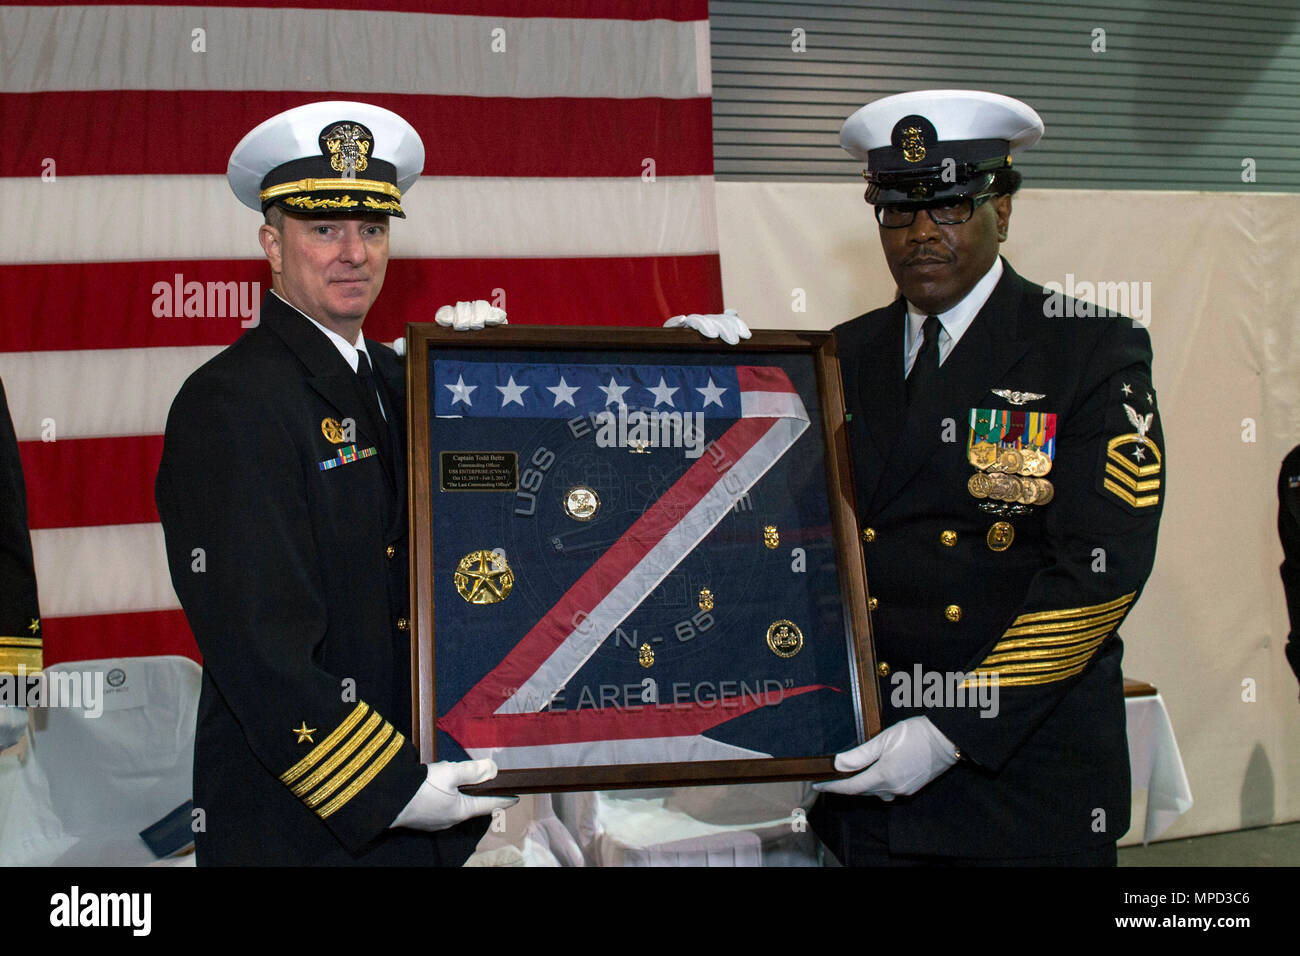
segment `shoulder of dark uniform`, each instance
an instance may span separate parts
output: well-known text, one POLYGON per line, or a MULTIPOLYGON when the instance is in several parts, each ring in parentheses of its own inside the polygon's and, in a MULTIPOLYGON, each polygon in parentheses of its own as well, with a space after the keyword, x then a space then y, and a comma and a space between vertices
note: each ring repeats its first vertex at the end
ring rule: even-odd
POLYGON ((1151 361, 1150 335, 1142 324, 1124 315, 1030 282, 1022 280, 1024 284, 1021 315, 1022 329, 1029 334, 1048 336, 1083 355, 1099 349, 1117 351, 1132 362, 1151 361))
POLYGON ((833 327, 832 332, 840 342, 846 343, 864 339, 882 324, 893 320, 898 303, 896 299, 893 303, 870 311, 833 327))
POLYGON ((223 406, 274 407, 283 400, 285 382, 302 375, 302 364, 279 337, 259 325, 248 330, 234 343, 214 356, 189 375, 173 400, 172 415, 191 410, 211 409, 213 402, 220 402, 223 406))

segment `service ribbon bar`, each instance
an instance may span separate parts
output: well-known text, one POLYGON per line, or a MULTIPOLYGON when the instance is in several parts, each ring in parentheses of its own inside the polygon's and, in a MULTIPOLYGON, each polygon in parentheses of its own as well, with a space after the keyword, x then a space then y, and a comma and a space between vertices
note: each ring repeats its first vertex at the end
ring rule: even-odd
POLYGON ((358 449, 356 445, 350 445, 338 450, 335 457, 319 462, 318 466, 320 470, 327 470, 373 456, 377 453, 377 448, 373 446, 368 448, 358 449))

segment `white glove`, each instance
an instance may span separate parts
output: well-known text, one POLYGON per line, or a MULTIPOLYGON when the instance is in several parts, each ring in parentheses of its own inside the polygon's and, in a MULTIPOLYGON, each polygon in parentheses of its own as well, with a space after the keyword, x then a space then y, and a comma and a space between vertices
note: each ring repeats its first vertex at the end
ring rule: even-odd
POLYGON ((405 336, 392 341, 391 346, 395 352, 400 357, 404 357, 406 354, 406 341, 405 336))
POLYGON ((507 324, 507 316, 505 311, 492 305, 483 299, 470 302, 458 301, 454 306, 444 305, 435 312, 435 322, 444 327, 452 327, 456 331, 480 330, 486 326, 507 324))
POLYGON ((664 328, 689 327, 709 338, 722 338, 727 344, 736 345, 742 339, 751 338, 750 330, 734 309, 728 309, 720 314, 694 314, 674 316, 665 322, 664 328))
POLYGON ((888 802, 898 795, 911 795, 940 775, 957 761, 957 751, 952 742, 925 716, 916 716, 892 725, 866 743, 836 756, 835 769, 844 772, 866 770, 850 778, 813 784, 814 789, 823 792, 858 795, 875 795, 888 802))
POLYGON ((481 783, 493 779, 497 774, 497 767, 491 759, 455 762, 443 761, 429 765, 426 778, 416 793, 389 827, 406 827, 429 831, 445 829, 475 816, 489 815, 498 809, 507 809, 518 802, 518 797, 485 797, 464 795, 459 792, 459 786, 481 783))

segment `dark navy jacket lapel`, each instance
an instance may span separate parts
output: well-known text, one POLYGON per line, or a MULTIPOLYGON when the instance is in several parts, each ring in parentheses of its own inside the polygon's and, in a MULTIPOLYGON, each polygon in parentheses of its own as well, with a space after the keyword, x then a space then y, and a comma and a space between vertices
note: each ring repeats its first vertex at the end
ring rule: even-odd
MULTIPOLYGON (((989 298, 944 363, 926 391, 903 416, 902 440, 895 440, 882 469, 882 475, 869 500, 873 505, 898 493, 925 463, 951 445, 945 441, 945 419, 954 418, 955 440, 963 443, 967 434, 964 415, 970 408, 978 406, 998 379, 1027 352, 1031 340, 1022 334, 1020 318, 1028 285, 1004 262, 1004 273, 989 298)), ((901 330, 899 351, 894 357, 902 373, 901 330)), ((898 325, 900 330, 905 321, 901 307, 898 325)))
MULTIPOLYGON (((333 344, 304 317, 273 294, 269 292, 263 300, 261 322, 282 339, 309 371, 308 384, 328 402, 341 417, 352 417, 357 425, 357 445, 383 447, 380 429, 387 426, 382 422, 375 423, 362 399, 357 376, 333 344)), ((395 464, 387 456, 379 455, 381 462, 391 482, 395 482, 395 464)))

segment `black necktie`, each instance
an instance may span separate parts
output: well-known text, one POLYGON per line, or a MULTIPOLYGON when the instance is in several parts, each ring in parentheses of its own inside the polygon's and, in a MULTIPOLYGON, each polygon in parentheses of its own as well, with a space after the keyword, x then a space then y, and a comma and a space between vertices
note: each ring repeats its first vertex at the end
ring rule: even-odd
POLYGON ((366 406, 377 430, 382 452, 391 457, 391 448, 386 420, 382 413, 376 385, 367 353, 363 350, 358 350, 358 363, 357 372, 366 406))
POLYGON ((911 371, 906 380, 907 399, 910 405, 924 391, 928 383, 937 374, 939 367, 939 356, 938 339, 942 326, 937 315, 928 315, 923 325, 923 343, 916 357, 911 371))

